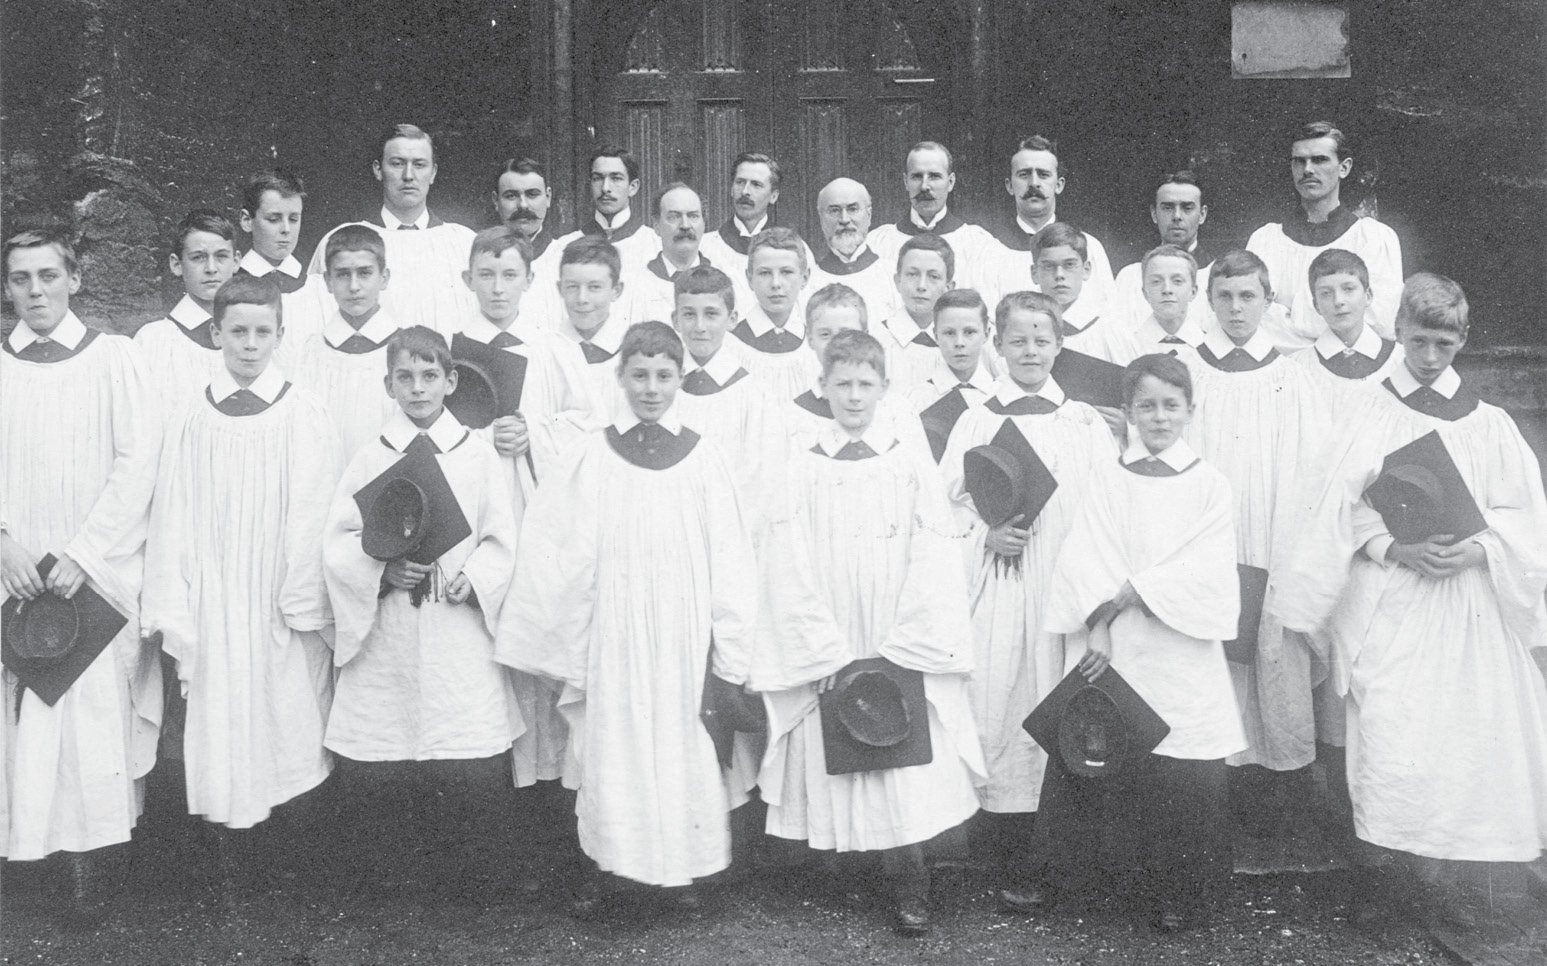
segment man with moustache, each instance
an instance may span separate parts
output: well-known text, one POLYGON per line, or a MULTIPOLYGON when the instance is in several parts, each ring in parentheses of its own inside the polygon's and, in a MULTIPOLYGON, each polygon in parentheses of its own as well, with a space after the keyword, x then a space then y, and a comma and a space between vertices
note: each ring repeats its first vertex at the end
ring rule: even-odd
POLYGON ((894 307, 896 288, 893 280, 895 255, 890 264, 880 258, 867 242, 872 218, 872 199, 865 186, 851 178, 841 177, 828 183, 819 193, 817 201, 818 217, 828 251, 818 258, 807 289, 814 292, 833 282, 841 282, 858 292, 865 302, 868 317, 878 322, 889 317, 894 307))
POLYGON ((773 223, 768 209, 778 201, 781 172, 780 163, 765 153, 741 153, 733 163, 731 197, 733 213, 717 230, 704 236, 701 247, 705 257, 734 280, 745 276, 748 246, 752 237, 773 223))
POLYGON ((1391 228, 1369 217, 1359 217, 1340 203, 1341 183, 1351 174, 1353 161, 1344 133, 1327 121, 1314 121, 1299 128, 1291 145, 1291 171, 1299 201, 1279 223, 1266 224, 1251 235, 1246 247, 1267 264, 1274 289, 1273 298, 1287 309, 1288 318, 1284 331, 1269 331, 1280 351, 1303 348, 1312 344, 1328 327, 1316 312, 1308 282, 1308 268, 1315 256, 1332 247, 1358 254, 1368 268, 1371 297, 1365 320, 1381 338, 1394 339, 1394 321, 1403 283, 1400 239, 1391 228))
POLYGON ((952 155, 946 147, 934 141, 920 141, 911 147, 906 157, 904 183, 909 196, 910 208, 907 215, 894 224, 881 225, 869 233, 868 242, 889 271, 896 272, 898 253, 909 238, 928 232, 939 236, 951 246, 955 256, 956 287, 978 289, 992 305, 997 301, 996 278, 999 247, 989 232, 977 225, 967 223, 948 209, 949 197, 956 184, 952 155))
POLYGON ((533 254, 531 265, 532 280, 522 301, 521 315, 541 328, 549 328, 557 323, 563 304, 557 293, 558 267, 562 246, 555 244, 554 234, 546 223, 546 216, 553 200, 543 164, 529 158, 510 158, 500 166, 492 201, 501 222, 509 226, 531 245, 533 254))
POLYGON ((643 321, 661 321, 670 324, 675 303, 675 279, 678 274, 700 266, 722 267, 702 254, 700 249, 704 236, 704 222, 701 199, 694 189, 682 182, 674 182, 663 187, 656 195, 654 207, 655 216, 654 229, 662 250, 646 263, 645 269, 624 291, 632 300, 626 314, 630 324, 643 321))
POLYGON ((660 251, 659 237, 646 229, 644 221, 633 218, 629 202, 640 190, 640 168, 637 160, 627 149, 606 145, 595 152, 589 162, 589 183, 593 213, 584 219, 578 229, 562 237, 555 243, 560 255, 568 244, 584 235, 606 238, 617 249, 622 260, 622 278, 627 285, 643 270, 646 263, 660 251))
MULTIPOLYGON (((1065 183, 1055 142, 1041 135, 1033 135, 1021 140, 1010 162, 1009 176, 1005 182, 1006 191, 1015 201, 1015 217, 996 226, 995 236, 1001 244, 996 282, 1002 293, 1037 289, 1032 277, 1032 242, 1038 232, 1056 220, 1058 195, 1064 191, 1065 183)), ((1113 275, 1109 259, 1101 242, 1084 232, 1090 267, 1090 276, 1081 297, 1095 303, 1111 304, 1114 288, 1113 275)))
MULTIPOLYGON (((1201 185, 1194 171, 1184 169, 1168 173, 1157 187, 1150 208, 1150 216, 1160 236, 1156 244, 1173 245, 1194 256, 1198 269, 1195 292, 1187 319, 1203 327, 1211 316, 1206 294, 1208 287, 1208 267, 1213 261, 1213 252, 1200 240, 1199 231, 1209 213, 1201 185)), ((1124 267, 1116 276, 1114 310, 1122 321, 1136 325, 1142 323, 1152 310, 1143 293, 1143 260, 1124 267)))

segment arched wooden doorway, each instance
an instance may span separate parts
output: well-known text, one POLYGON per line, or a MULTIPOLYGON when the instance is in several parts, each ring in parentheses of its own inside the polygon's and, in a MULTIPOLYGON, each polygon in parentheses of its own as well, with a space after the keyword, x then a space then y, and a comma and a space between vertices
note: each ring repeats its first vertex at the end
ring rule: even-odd
POLYGON ((711 227, 729 216, 730 163, 740 151, 765 151, 778 159, 785 172, 776 220, 816 239, 815 195, 829 179, 845 174, 866 183, 875 199, 875 223, 900 217, 906 208, 901 165, 907 147, 919 139, 951 140, 951 65, 940 53, 957 47, 943 36, 920 37, 886 0, 661 0, 642 15, 627 42, 621 63, 600 64, 596 102, 598 141, 624 144, 639 157, 643 168, 640 212, 646 214, 652 192, 671 180, 682 180, 700 189, 711 227))

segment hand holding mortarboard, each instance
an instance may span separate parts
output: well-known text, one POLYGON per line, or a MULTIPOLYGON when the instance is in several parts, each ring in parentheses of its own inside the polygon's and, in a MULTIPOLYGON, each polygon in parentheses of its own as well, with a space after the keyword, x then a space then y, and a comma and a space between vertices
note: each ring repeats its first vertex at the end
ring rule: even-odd
MULTIPOLYGON (((31 599, 11 598, 0 611, 0 662, 49 705, 54 705, 126 625, 127 619, 86 583, 70 598, 48 591, 31 599)), ((47 555, 37 565, 38 572, 45 581, 57 563, 52 555, 47 555)))
POLYGON ((1471 538, 1486 529, 1488 525, 1437 430, 1431 432, 1387 455, 1378 478, 1365 490, 1365 499, 1381 516, 1395 543, 1387 552, 1391 559, 1432 578, 1442 579, 1486 562, 1486 552, 1471 538))
POLYGON ((0 535, 0 581, 7 596, 30 600, 45 592, 43 578, 38 575, 37 561, 6 532, 0 535))

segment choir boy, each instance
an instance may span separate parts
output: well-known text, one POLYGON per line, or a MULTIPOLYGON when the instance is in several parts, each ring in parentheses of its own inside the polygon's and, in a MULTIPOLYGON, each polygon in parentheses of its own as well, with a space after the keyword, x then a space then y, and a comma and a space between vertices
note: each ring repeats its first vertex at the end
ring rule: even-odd
POLYGON ((909 389, 906 398, 909 408, 919 411, 932 451, 937 459, 943 454, 946 441, 960 416, 967 408, 984 403, 994 392, 995 378, 990 355, 983 351, 989 340, 988 309, 981 296, 972 289, 954 289, 943 294, 934 306, 933 335, 939 347, 928 375, 909 389))
MULTIPOLYGON (((746 683, 757 591, 756 569, 734 474, 720 448, 683 423, 675 406, 684 360, 682 342, 664 323, 646 322, 629 328, 618 354, 617 382, 627 403, 626 415, 569 450, 539 488, 524 520, 513 583, 497 636, 496 658, 515 669, 551 679, 564 687, 560 703, 574 736, 566 760, 565 785, 579 790, 577 809, 580 845, 602 871, 649 884, 679 888, 726 868, 730 860, 729 805, 715 748, 699 716, 707 672, 735 686, 746 683)), ((592 874, 582 885, 575 912, 594 913, 604 879, 592 874)))
POLYGON ((159 394, 170 414, 184 397, 199 394, 222 365, 210 324, 214 296, 223 283, 231 278, 237 267, 234 251, 234 228, 228 219, 209 208, 190 211, 180 224, 168 257, 169 273, 180 278, 185 292, 166 318, 140 327, 134 338, 158 372, 159 394))
POLYGON ((1070 635, 1065 664, 1096 683, 1111 666, 1170 728, 1152 752, 1128 760, 1112 775, 1077 777, 1056 754, 1047 766, 1038 821, 1036 874, 1054 892, 1102 879, 1101 888, 1136 886, 1134 898, 1158 929, 1168 932, 1201 924, 1231 870, 1225 757, 1246 746, 1221 640, 1235 636, 1239 594, 1234 565, 1233 501, 1229 482, 1192 449, 1182 436, 1193 410, 1193 383, 1187 366, 1173 356, 1152 353, 1130 363, 1124 375, 1125 409, 1137 434, 1119 459, 1103 459, 1054 565, 1042 624, 1048 633, 1070 635))
POLYGON ((560 258, 558 290, 564 306, 564 317, 557 327, 557 334, 578 347, 583 357, 587 396, 598 425, 607 425, 617 414, 616 356, 629 325, 618 301, 625 290, 620 276, 622 265, 618 250, 603 238, 586 236, 566 245, 560 258))
MULTIPOLYGON (((1195 295, 1186 315, 1197 327, 1205 327, 1210 319, 1206 295, 1208 266, 1212 263, 1213 252, 1199 237, 1209 212, 1201 183, 1193 171, 1184 169, 1167 174, 1155 190, 1149 213, 1159 235, 1159 247, 1173 246, 1192 256, 1199 276, 1194 287, 1195 295)), ((1146 272, 1143 259, 1121 269, 1116 275, 1112 305, 1114 317, 1127 325, 1140 325, 1152 309, 1144 295, 1146 272)))
POLYGON ((1383 338, 1365 323, 1372 296, 1369 273, 1363 259, 1355 253, 1340 248, 1329 248, 1319 253, 1311 262, 1308 272, 1312 302, 1326 329, 1312 344, 1310 349, 1291 356, 1314 372, 1333 377, 1335 382, 1349 381, 1379 384, 1402 364, 1395 340, 1383 338))
POLYGON ((900 311, 883 321, 875 334, 888 350, 889 369, 900 390, 906 393, 932 371, 940 357, 938 344, 932 333, 935 305, 938 299, 955 286, 956 256, 951 245, 939 236, 928 232, 910 236, 899 248, 894 279, 900 311))
POLYGON ((1203 342, 1205 332, 1196 321, 1192 306, 1197 305, 1198 265, 1190 253, 1176 245, 1163 244, 1146 252, 1137 272, 1146 314, 1134 325, 1116 333, 1111 341, 1112 361, 1125 364, 1143 355, 1159 353, 1177 356, 1191 367, 1200 362, 1195 349, 1203 342))
POLYGON ((390 396, 381 392, 380 375, 386 364, 387 345, 401 326, 381 302, 391 277, 386 261, 386 248, 379 233, 364 225, 346 225, 327 236, 325 283, 333 305, 321 332, 311 336, 299 350, 290 353, 295 362, 296 382, 320 399, 332 422, 339 445, 336 459, 342 467, 362 448, 379 437, 382 425, 398 409, 390 396))
POLYGON ((294 254, 299 238, 306 192, 302 179, 287 170, 274 169, 252 176, 244 187, 240 226, 251 238, 251 247, 238 262, 237 272, 258 277, 273 275, 281 289, 288 338, 279 354, 280 363, 289 363, 287 355, 301 348, 324 324, 330 303, 324 282, 308 273, 294 254))
POLYGON ((161 455, 147 546, 143 623, 147 632, 161 632, 165 651, 174 658, 187 704, 183 754, 189 812, 218 825, 222 873, 229 873, 234 843, 225 830, 250 828, 266 819, 274 808, 321 784, 333 767, 322 741, 332 695, 331 618, 322 566, 322 537, 338 473, 336 432, 319 398, 291 383, 270 361, 283 335, 281 293, 273 279, 240 277, 223 285, 214 301, 214 336, 224 361, 200 396, 188 400, 168 427, 161 455))
POLYGON ((0 786, 0 855, 12 861, 32 861, 63 850, 71 878, 67 916, 89 922, 101 897, 90 852, 129 841, 141 810, 142 780, 154 764, 162 697, 158 655, 141 642, 139 604, 146 526, 161 431, 153 369, 133 341, 87 329, 69 307, 82 279, 75 253, 64 239, 45 232, 23 232, 4 242, 5 291, 19 320, 4 340, 0 363, 0 579, 7 601, 35 601, 43 594, 80 599, 88 588, 104 597, 128 622, 52 705, 5 672, 0 742, 6 750, 0 786), (56 561, 45 575, 37 565, 46 554, 56 561))
POLYGON ((1094 288, 1086 290, 1091 274, 1091 264, 1087 254, 1086 235, 1067 223, 1055 223, 1040 231, 1032 244, 1032 275, 1039 291, 1051 297, 1059 305, 1063 337, 1069 349, 1110 361, 1113 355, 1112 344, 1121 331, 1115 321, 1104 321, 1102 317, 1107 308, 1094 288))
POLYGON ((888 421, 877 419, 877 405, 887 390, 884 348, 873 336, 848 330, 832 337, 823 355, 822 386, 835 411, 812 448, 792 455, 787 511, 771 532, 771 553, 786 553, 776 599, 760 626, 756 688, 767 693, 770 744, 760 778, 769 834, 837 852, 879 852, 894 898, 895 928, 916 936, 929 930, 929 875, 922 843, 970 818, 978 807, 974 786, 984 771, 969 700, 969 676, 973 670, 970 616, 955 529, 936 468, 926 451, 900 444, 888 421), (833 688, 840 673, 855 660, 878 657, 903 674, 921 675, 922 696, 910 710, 908 733, 926 730, 933 754, 926 763, 829 775, 823 730, 829 726, 818 695, 833 688))
POLYGON ((801 351, 804 336, 802 291, 810 277, 805 245, 796 231, 775 226, 762 232, 749 243, 747 279, 755 300, 746 310, 732 331, 745 346, 744 359, 750 372, 758 374, 775 398, 792 398, 804 388, 810 373, 809 361, 801 351))
POLYGON ((1368 846, 1356 854, 1364 893, 1356 915, 1379 915, 1394 885, 1374 869, 1384 849, 1449 861, 1526 862, 1537 859, 1547 843, 1547 686, 1530 651, 1546 646, 1547 507, 1537 458, 1505 411, 1480 400, 1451 364, 1468 337, 1468 304, 1459 284, 1441 276, 1418 272, 1404 285, 1395 320, 1403 357, 1361 414, 1353 445, 1340 463, 1293 569, 1274 591, 1274 607, 1289 627, 1326 631, 1332 639, 1332 681, 1347 700, 1347 768, 1356 834, 1368 846), (1453 474, 1452 483, 1420 499, 1382 500, 1376 483, 1425 437, 1438 454, 1416 465, 1453 474), (1427 514, 1405 514, 1401 503, 1420 508, 1431 499, 1427 514))
POLYGON ((1029 912, 1039 900, 1033 884, 1022 874, 1030 859, 1031 820, 1037 808, 1047 756, 1020 724, 1063 676, 1064 637, 1042 629, 1054 565, 1071 525, 1089 493, 1096 470, 1116 456, 1112 435, 1100 415, 1090 405, 1067 399, 1050 370, 1062 344, 1059 308, 1050 296, 1021 291, 1005 297, 996 310, 995 341, 1007 369, 984 404, 970 408, 957 421, 941 462, 948 493, 973 545, 967 556, 976 673, 971 682, 972 703, 989 777, 977 792, 985 817, 982 830, 992 836, 1000 863, 999 903, 1007 911, 1029 912), (1052 473, 1057 487, 1033 520, 1020 513, 991 527, 968 493, 963 459, 974 446, 1002 445, 1004 433, 1015 433, 1052 473))

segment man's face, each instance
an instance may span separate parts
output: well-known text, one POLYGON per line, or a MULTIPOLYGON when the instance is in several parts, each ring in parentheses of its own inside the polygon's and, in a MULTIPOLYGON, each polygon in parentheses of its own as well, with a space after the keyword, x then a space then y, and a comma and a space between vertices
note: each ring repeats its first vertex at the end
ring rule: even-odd
POLYGON ((77 292, 81 284, 80 272, 67 269, 63 253, 53 243, 14 249, 10 254, 6 268, 6 291, 13 308, 24 323, 37 332, 49 332, 62 320, 69 310, 70 296, 77 292))
POLYGON ((1144 297, 1157 319, 1171 332, 1185 319, 1196 292, 1196 283, 1192 266, 1183 258, 1171 256, 1158 256, 1150 259, 1143 269, 1142 285, 1144 297))
POLYGON ((535 173, 504 172, 499 178, 494 199, 501 221, 529 239, 536 235, 542 228, 551 200, 551 192, 542 176, 535 173))
POLYGON ((697 256, 704 229, 704 221, 701 202, 696 192, 689 188, 676 188, 662 196, 654 228, 660 239, 663 250, 671 261, 679 267, 687 265, 697 256))
POLYGON ((374 175, 382 183, 384 201, 389 209, 405 213, 417 211, 427 203, 428 191, 435 181, 436 169, 431 142, 425 138, 398 137, 390 140, 384 145, 381 159, 373 164, 374 175))
POLYGON ((1199 227, 1206 219, 1208 208, 1201 203, 1201 190, 1194 185, 1168 183, 1157 189, 1154 203, 1151 209, 1152 220, 1157 227, 1163 241, 1186 249, 1190 247, 1196 239, 1199 227))
POLYGON ((807 271, 803 268, 800 254, 792 251, 764 247, 753 252, 748 264, 748 281, 753 293, 761 307, 774 319, 786 318, 795 305, 796 300, 808 277, 807 271))
POLYGON ((1352 158, 1339 159, 1336 141, 1329 137, 1320 137, 1293 142, 1291 154, 1291 168, 1296 190, 1304 203, 1315 202, 1338 194, 1341 180, 1351 172, 1352 158))
POLYGON ((857 307, 850 305, 831 305, 810 314, 807 320, 807 344, 819 359, 830 341, 837 333, 846 329, 865 330, 865 325, 857 307))
POLYGON ((228 305, 219 324, 212 326, 212 341, 222 353, 224 364, 239 386, 247 386, 265 371, 282 337, 282 331, 273 306, 245 304, 228 305))
POLYGON ((169 267, 172 274, 180 277, 188 295, 208 309, 221 285, 235 273, 237 266, 232 242, 212 232, 192 231, 183 239, 180 253, 169 257, 169 267))
POLYGON ((607 320, 612 304, 622 294, 623 287, 604 264, 577 264, 561 265, 558 288, 570 321, 578 328, 589 329, 599 326, 607 320))
POLYGON ((944 259, 938 252, 914 250, 906 253, 900 259, 894 280, 905 309, 916 322, 923 321, 927 324, 932 318, 935 304, 944 293, 954 286, 947 274, 944 259))
POLYGON ((1313 300, 1317 313, 1325 320, 1334 333, 1341 337, 1345 334, 1357 334, 1370 303, 1371 292, 1359 277, 1350 273, 1335 273, 1318 277, 1311 285, 1313 300))
POLYGON ((768 165, 758 162, 744 162, 736 167, 731 188, 731 195, 736 217, 749 226, 756 224, 764 215, 771 204, 778 203, 779 192, 772 182, 772 173, 768 165))
POLYGON ((273 189, 262 192, 257 212, 242 211, 240 218, 241 228, 250 234, 254 251, 271 263, 277 264, 293 253, 300 232, 304 202, 300 195, 286 195, 273 189))
POLYGON ((1216 319, 1227 336, 1238 346, 1246 344, 1257 332, 1269 304, 1270 294, 1264 288, 1258 274, 1254 272, 1242 276, 1210 277, 1209 300, 1216 319))
POLYGON ((867 193, 857 184, 832 186, 824 189, 818 200, 818 210, 821 227, 829 248, 845 258, 851 257, 863 243, 871 227, 872 209, 867 193))
POLYGON ((325 281, 330 294, 334 297, 342 314, 356 318, 370 314, 378 308, 381 296, 388 283, 389 272, 380 265, 374 252, 357 250, 351 251, 338 251, 328 263, 325 281))
POLYGON ((923 218, 927 220, 933 217, 946 206, 949 195, 954 188, 955 180, 945 153, 934 149, 926 149, 911 152, 907 157, 905 175, 905 185, 912 207, 923 218))
POLYGON ((597 212, 611 218, 623 211, 628 205, 630 200, 639 190, 639 180, 629 180, 627 168, 623 160, 616 157, 599 157, 592 164, 590 175, 590 189, 593 206, 597 212))
POLYGON ((1036 150, 1021 150, 1011 158, 1010 174, 1005 183, 1006 190, 1015 200, 1019 216, 1029 221, 1040 222, 1052 216, 1056 210, 1056 198, 1064 189, 1065 182, 1058 169, 1057 157, 1052 152, 1036 150))
POLYGON ((718 352, 728 331, 736 324, 735 313, 727 307, 725 297, 718 293, 684 293, 676 297, 672 320, 687 349, 701 366, 718 352))
POLYGON ((1066 308, 1078 298, 1091 271, 1089 262, 1072 247, 1063 245, 1056 245, 1044 249, 1036 254, 1032 274, 1040 290, 1054 299, 1061 308, 1066 308))
POLYGON ((531 270, 515 247, 511 247, 497 255, 482 251, 474 257, 468 271, 463 274, 464 281, 477 299, 481 314, 490 321, 502 326, 517 316, 521 299, 531 282, 531 270))
POLYGON ((1409 371, 1420 384, 1426 386, 1432 385, 1451 365, 1455 357, 1466 343, 1465 337, 1451 330, 1425 327, 1408 323, 1398 326, 1396 335, 1404 350, 1404 362, 1409 371))

